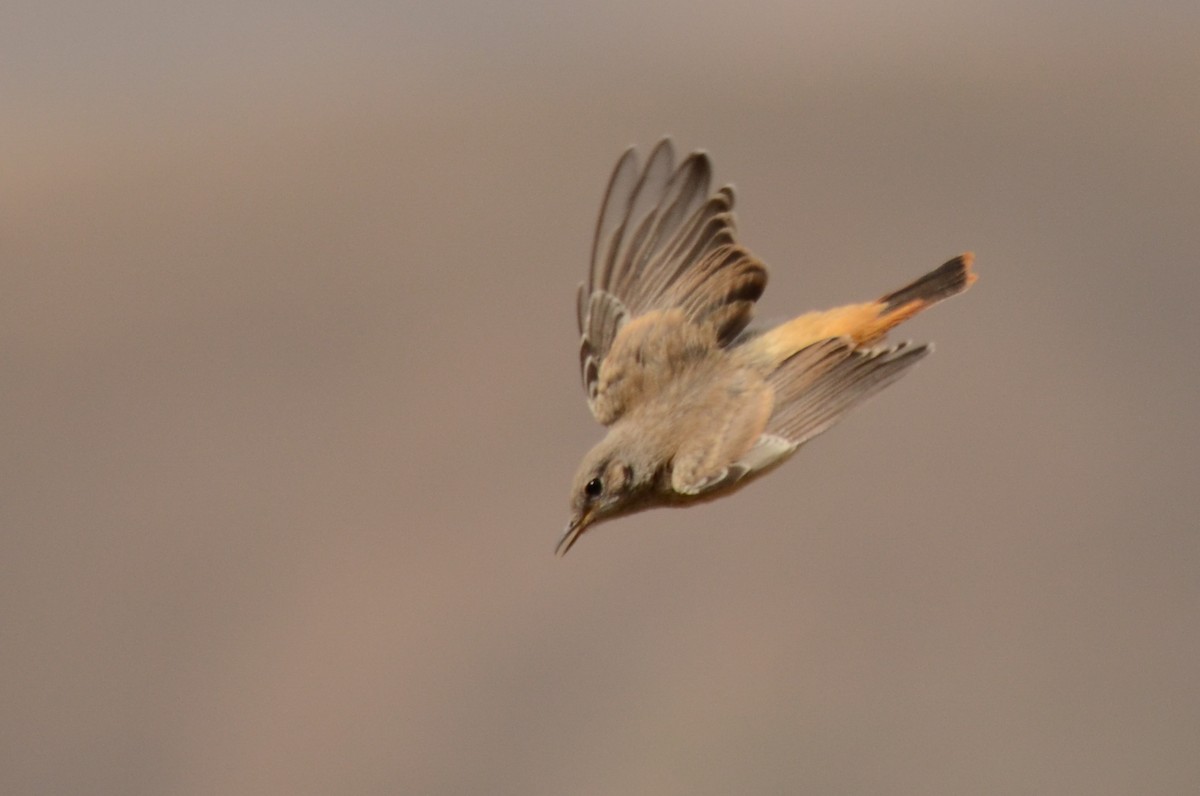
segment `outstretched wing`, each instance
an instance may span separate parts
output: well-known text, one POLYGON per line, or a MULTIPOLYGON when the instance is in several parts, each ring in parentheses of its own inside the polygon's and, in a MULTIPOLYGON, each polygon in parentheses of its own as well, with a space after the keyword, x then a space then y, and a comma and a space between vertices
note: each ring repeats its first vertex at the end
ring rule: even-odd
POLYGON ((849 341, 840 339, 811 347, 819 357, 813 362, 798 361, 807 349, 786 361, 767 379, 775 392, 776 410, 767 424, 765 433, 780 436, 796 447, 827 430, 855 406, 890 385, 930 351, 929 344, 915 345, 909 342, 867 349, 855 349, 849 341))
POLYGON ((905 343, 884 347, 857 350, 848 338, 830 338, 803 349, 784 362, 766 381, 773 391, 774 408, 763 433, 746 453, 729 468, 720 485, 725 486, 762 474, 788 458, 803 444, 832 426, 854 407, 892 383, 906 372, 930 351, 930 346, 905 343))
POLYGON ((732 210, 735 195, 729 186, 710 194, 711 164, 704 152, 691 153, 676 167, 670 139, 661 140, 651 153, 642 169, 632 148, 619 159, 608 185, 595 234, 589 278, 579 287, 577 312, 581 338, 580 359, 582 376, 590 407, 602 423, 616 418, 597 412, 600 368, 624 325, 633 318, 658 311, 679 309, 687 323, 710 329, 720 346, 729 344, 750 322, 753 306, 766 285, 766 267, 736 242, 732 210))

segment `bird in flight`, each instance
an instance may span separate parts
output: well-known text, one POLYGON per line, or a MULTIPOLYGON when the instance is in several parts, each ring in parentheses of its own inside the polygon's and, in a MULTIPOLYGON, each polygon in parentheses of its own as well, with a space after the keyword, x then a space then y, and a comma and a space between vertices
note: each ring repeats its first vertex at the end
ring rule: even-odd
POLYGON ((584 456, 571 488, 571 517, 556 550, 564 555, 587 529, 602 521, 659 506, 684 506, 729 494, 781 464, 806 442, 826 430, 856 405, 896 380, 930 351, 929 345, 880 345, 889 330, 935 303, 961 292, 974 282, 971 253, 959 255, 908 285, 872 301, 806 313, 765 331, 748 331, 755 303, 766 287, 767 267, 736 240, 731 185, 710 193, 711 164, 705 152, 693 152, 676 165, 671 140, 661 140, 642 168, 632 147, 619 159, 607 187, 595 233, 590 269, 578 292, 581 372, 588 404, 597 421, 608 427, 607 435, 584 456))

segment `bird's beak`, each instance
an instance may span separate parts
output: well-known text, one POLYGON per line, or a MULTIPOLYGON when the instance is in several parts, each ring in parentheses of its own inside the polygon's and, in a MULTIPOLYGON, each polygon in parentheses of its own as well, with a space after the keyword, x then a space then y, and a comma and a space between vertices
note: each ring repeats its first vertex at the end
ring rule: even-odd
POLYGON ((582 512, 573 515, 566 527, 563 534, 558 543, 555 551, 557 556, 564 556, 574 544, 582 533, 591 523, 591 512, 582 512))

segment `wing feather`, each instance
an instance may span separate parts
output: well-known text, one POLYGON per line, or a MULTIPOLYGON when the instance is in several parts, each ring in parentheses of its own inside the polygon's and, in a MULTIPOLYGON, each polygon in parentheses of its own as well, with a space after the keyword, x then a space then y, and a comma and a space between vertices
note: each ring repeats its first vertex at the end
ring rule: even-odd
POLYGON ((867 349, 854 349, 848 340, 837 339, 836 344, 820 343, 803 350, 788 360, 767 379, 775 391, 777 409, 767 424, 766 432, 785 438, 797 447, 831 427, 851 409, 898 379, 930 351, 929 345, 916 345, 906 342, 892 346, 867 349), (821 354, 815 361, 802 355, 819 345, 821 354))
POLYGON ((625 322, 653 311, 680 308, 688 324, 711 325, 720 345, 728 345, 751 321, 753 306, 766 284, 766 267, 736 242, 733 213, 734 193, 728 186, 710 194, 711 164, 704 152, 691 153, 676 167, 671 140, 663 138, 652 151, 644 168, 640 168, 636 152, 631 148, 619 159, 608 184, 595 232, 591 266, 577 297, 577 320, 581 336, 580 357, 581 373, 590 404, 594 411, 600 368, 625 322))
POLYGON ((730 487, 763 474, 789 458, 800 446, 831 427, 856 406, 895 381, 931 350, 928 345, 915 346, 910 343, 871 349, 855 349, 847 338, 830 338, 807 347, 791 357, 766 380, 774 391, 774 410, 763 433, 748 451, 728 468, 726 477, 711 487, 730 487))

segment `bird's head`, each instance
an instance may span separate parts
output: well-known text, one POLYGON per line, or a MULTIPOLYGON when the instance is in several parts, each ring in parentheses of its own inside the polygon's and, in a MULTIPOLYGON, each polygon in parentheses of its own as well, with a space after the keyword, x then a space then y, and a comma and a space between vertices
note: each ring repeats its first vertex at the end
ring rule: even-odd
POLYGON ((570 499, 571 517, 555 551, 563 556, 587 528, 599 522, 632 513, 654 505, 654 481, 663 464, 656 460, 644 435, 631 434, 615 427, 584 458, 575 476, 570 499))

